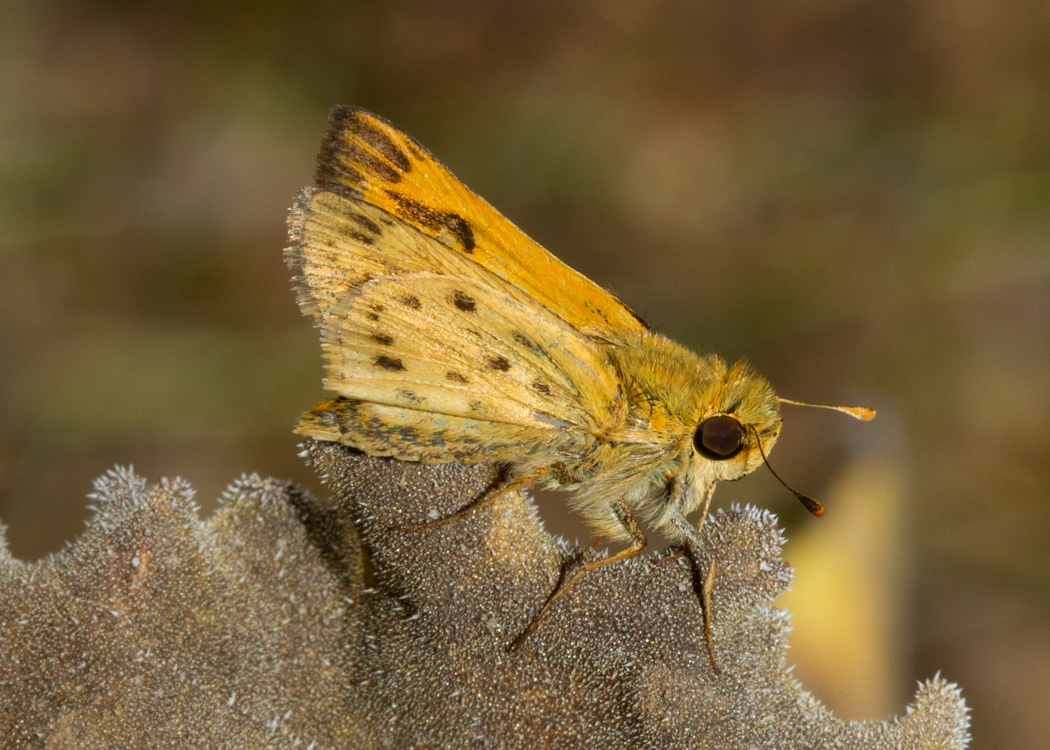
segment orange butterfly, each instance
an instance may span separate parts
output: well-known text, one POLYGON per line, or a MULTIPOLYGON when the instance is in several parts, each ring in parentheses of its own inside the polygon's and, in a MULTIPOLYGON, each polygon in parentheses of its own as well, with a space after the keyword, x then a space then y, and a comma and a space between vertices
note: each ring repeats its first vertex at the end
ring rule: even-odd
MULTIPOLYGON (((295 271, 299 305, 320 329, 327 374, 324 386, 339 395, 302 416, 297 433, 352 446, 372 455, 424 462, 501 462, 509 468, 509 485, 543 484, 572 491, 571 503, 602 536, 631 542, 622 552, 589 563, 550 597, 540 615, 584 572, 639 553, 647 545, 635 515, 674 540, 704 545, 688 514, 706 506, 717 482, 741 478, 762 463, 781 432, 780 397, 744 360, 730 365, 714 354, 699 355, 653 331, 621 301, 551 255, 452 175, 427 149, 384 119, 357 108, 335 108, 320 150, 317 187, 304 189, 290 212, 288 262, 295 271)), ((800 496, 813 513, 823 513, 817 501, 800 496)), ((846 410, 863 419, 874 415, 870 410, 846 410)))

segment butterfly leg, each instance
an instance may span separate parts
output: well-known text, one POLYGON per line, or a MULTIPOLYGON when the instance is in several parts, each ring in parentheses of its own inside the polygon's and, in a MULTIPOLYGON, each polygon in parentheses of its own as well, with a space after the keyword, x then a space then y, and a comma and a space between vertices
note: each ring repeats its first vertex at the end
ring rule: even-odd
MULTIPOLYGON (((707 574, 700 590, 705 641, 710 663, 713 669, 718 674, 722 673, 716 661, 715 657, 711 624, 712 602, 712 594, 716 573, 716 565, 712 556, 707 574)), ((686 547, 666 559, 670 559, 684 553, 686 549, 696 546, 702 547, 706 544, 698 534, 708 514, 716 483, 712 483, 705 493, 701 516, 695 529, 688 521, 678 508, 674 507, 671 516, 671 523, 688 538, 686 547)))
POLYGON ((609 557, 585 562, 583 566, 554 590, 529 625, 515 640, 511 645, 510 650, 517 650, 534 630, 551 606, 569 590, 584 574, 613 563, 635 556, 646 547, 647 541, 625 502, 621 499, 613 507, 616 517, 631 536, 633 542, 631 546, 609 557))
POLYGON ((715 657, 711 624, 711 614, 712 606, 711 595, 715 580, 716 566, 713 557, 702 588, 702 607, 705 641, 711 666, 716 674, 721 674, 721 670, 716 661, 715 657))
POLYGON ((548 473, 546 469, 538 469, 515 478, 508 481, 501 477, 492 483, 482 494, 462 508, 449 515, 420 523, 402 525, 395 528, 401 530, 411 530, 432 529, 469 515, 487 506, 502 495, 531 485, 548 473))
POLYGON ((685 550, 695 542, 694 536, 698 538, 699 533, 702 528, 708 514, 712 499, 717 483, 713 482, 707 490, 703 502, 701 515, 695 527, 695 535, 692 528, 684 518, 681 518, 680 514, 672 516, 672 524, 681 530, 685 527, 689 528, 688 532, 682 531, 689 539, 687 546, 680 549, 664 558, 666 560, 674 559, 684 554, 685 550))

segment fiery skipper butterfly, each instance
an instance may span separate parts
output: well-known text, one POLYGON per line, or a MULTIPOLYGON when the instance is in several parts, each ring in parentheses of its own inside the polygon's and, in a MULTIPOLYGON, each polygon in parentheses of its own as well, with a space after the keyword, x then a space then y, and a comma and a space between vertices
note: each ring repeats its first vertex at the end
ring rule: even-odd
MULTIPOLYGON (((617 298, 555 258, 469 189, 418 142, 378 116, 356 108, 334 108, 320 152, 316 187, 304 189, 290 211, 288 261, 294 270, 298 303, 320 329, 327 374, 324 386, 339 395, 304 414, 295 431, 301 435, 343 443, 372 455, 424 462, 501 462, 509 468, 508 485, 543 484, 572 491, 572 504, 602 536, 631 543, 624 551, 590 563, 551 595, 523 638, 547 609, 583 572, 639 553, 647 543, 634 517, 638 516, 673 540, 704 544, 686 515, 708 505, 715 483, 741 478, 764 461, 781 431, 780 397, 744 360, 731 365, 714 354, 699 355, 655 332, 617 298)), ((799 496, 817 516, 824 511, 817 501, 799 496)), ((866 410, 845 410, 868 419, 866 410)))

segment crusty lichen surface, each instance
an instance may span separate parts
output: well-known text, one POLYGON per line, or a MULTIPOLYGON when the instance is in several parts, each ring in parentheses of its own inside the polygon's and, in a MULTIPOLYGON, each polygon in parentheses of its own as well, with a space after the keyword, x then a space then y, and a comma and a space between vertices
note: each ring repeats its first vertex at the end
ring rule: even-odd
POLYGON ((925 683, 901 718, 861 723, 838 721, 789 675, 786 664, 787 615, 770 604, 792 577, 780 554, 782 537, 770 514, 750 509, 715 513, 704 526, 708 551, 615 564, 588 574, 553 607, 518 651, 507 651, 561 577, 580 562, 582 551, 546 534, 529 499, 516 492, 446 523, 426 525, 469 504, 499 477, 494 466, 426 466, 364 456, 332 443, 307 442, 306 454, 334 497, 321 501, 285 483, 251 477, 233 484, 217 514, 202 522, 185 483, 175 480, 151 485, 127 470, 110 472, 95 487, 97 511, 85 534, 67 549, 37 563, 19 563, 0 550, 0 732, 3 747, 434 748, 962 748, 968 744, 968 713, 957 687, 937 677, 925 683), (712 606, 714 643, 721 673, 713 671, 706 652, 697 591, 710 554, 718 564, 712 606))

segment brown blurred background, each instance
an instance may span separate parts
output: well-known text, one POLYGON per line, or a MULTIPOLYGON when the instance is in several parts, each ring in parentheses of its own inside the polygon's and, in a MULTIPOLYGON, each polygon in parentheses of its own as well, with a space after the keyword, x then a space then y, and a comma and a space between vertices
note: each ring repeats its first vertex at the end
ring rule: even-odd
MULTIPOLYGON (((874 424, 790 406, 773 463, 786 480, 829 506, 824 520, 814 520, 764 471, 718 491, 717 502, 752 502, 779 514, 788 536, 786 556, 797 568, 791 659, 803 684, 845 719, 881 718, 902 711, 917 682, 938 672, 962 685, 974 713, 974 747, 1050 747, 1050 144, 1050 5, 1037 1, 753 3, 625 0, 512 4, 495 2, 115 3, 58 1, 5 4, 0 39, 0 512, 13 554, 28 561, 59 549, 81 531, 92 479, 115 464, 130 464, 150 479, 177 474, 193 482, 206 513, 227 482, 248 471, 319 485, 299 460, 291 425, 322 394, 318 336, 295 308, 282 256, 285 211, 299 187, 311 182, 314 157, 330 105, 355 103, 387 116, 427 145, 470 185, 563 259, 618 293, 660 330, 695 348, 748 357, 785 397, 878 407, 874 424)), ((545 506, 548 528, 586 540, 587 531, 545 506)))

